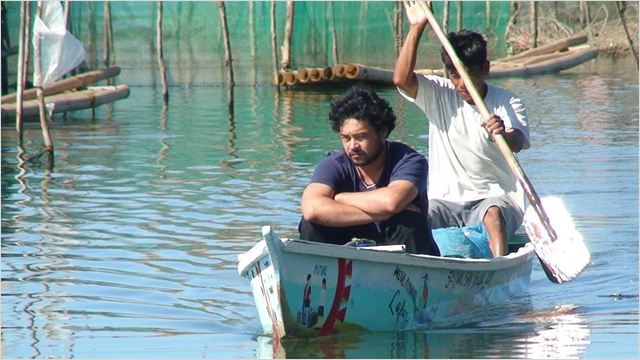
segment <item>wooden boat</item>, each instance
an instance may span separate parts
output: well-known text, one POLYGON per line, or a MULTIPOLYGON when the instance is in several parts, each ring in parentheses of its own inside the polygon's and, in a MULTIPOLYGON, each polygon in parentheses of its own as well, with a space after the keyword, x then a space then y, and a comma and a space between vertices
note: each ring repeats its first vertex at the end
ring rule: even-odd
POLYGON ((309 336, 328 335, 344 330, 395 331, 444 326, 470 321, 482 313, 481 308, 489 305, 502 303, 524 292, 528 288, 535 251, 529 242, 518 245, 510 255, 489 260, 440 257, 405 253, 403 246, 350 247, 279 238, 268 225, 262 228, 263 239, 245 253, 238 256, 238 270, 240 275, 249 278, 263 331, 277 339, 286 336, 309 336))

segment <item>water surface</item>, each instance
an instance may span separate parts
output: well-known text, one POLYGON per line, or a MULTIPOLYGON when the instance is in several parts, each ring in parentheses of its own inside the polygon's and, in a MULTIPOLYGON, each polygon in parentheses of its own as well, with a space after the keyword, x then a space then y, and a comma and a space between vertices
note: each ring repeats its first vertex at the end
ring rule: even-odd
MULTIPOLYGON (((339 140, 330 130, 326 117, 329 101, 346 89, 326 87, 305 91, 276 91, 270 86, 240 86, 235 89, 235 114, 228 115, 226 87, 171 87, 171 105, 163 110, 156 88, 133 87, 129 99, 97 109, 94 119, 87 110, 55 118, 52 131, 56 148, 54 172, 49 172, 39 161, 23 163, 19 155, 14 126, 2 123, 2 355, 8 358, 58 357, 73 358, 249 358, 273 356, 270 338, 262 336, 248 282, 237 275, 237 255, 249 249, 260 237, 260 226, 271 223, 282 236, 295 236, 301 192, 326 150, 339 147, 339 140)), ((505 79, 492 82, 519 92, 528 106, 533 146, 518 157, 539 194, 561 196, 592 253, 592 263, 576 281, 561 285, 550 284, 538 263, 534 263, 530 291, 524 298, 486 310, 486 320, 461 327, 399 333, 357 333, 310 340, 291 340, 284 342, 285 353, 276 356, 338 358, 475 357, 544 358, 638 358, 638 229, 638 81, 631 62, 615 62, 602 59, 564 73, 527 79, 505 79)), ((393 88, 381 86, 378 90, 395 108, 399 121, 391 137, 427 153, 427 127, 418 109, 403 101, 393 88)), ((33 153, 42 143, 36 124, 27 124, 27 153, 33 153)))

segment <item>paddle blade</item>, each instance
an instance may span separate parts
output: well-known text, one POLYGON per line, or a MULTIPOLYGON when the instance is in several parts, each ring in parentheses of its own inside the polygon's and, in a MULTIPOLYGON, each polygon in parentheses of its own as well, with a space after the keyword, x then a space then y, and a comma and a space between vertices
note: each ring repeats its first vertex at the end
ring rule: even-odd
POLYGON ((546 197, 541 199, 542 206, 550 220, 551 226, 558 236, 554 242, 532 207, 527 208, 524 217, 524 226, 529 237, 548 277, 552 281, 558 283, 570 281, 579 275, 590 262, 590 253, 584 243, 582 235, 577 231, 570 215, 559 198, 555 197, 546 197))

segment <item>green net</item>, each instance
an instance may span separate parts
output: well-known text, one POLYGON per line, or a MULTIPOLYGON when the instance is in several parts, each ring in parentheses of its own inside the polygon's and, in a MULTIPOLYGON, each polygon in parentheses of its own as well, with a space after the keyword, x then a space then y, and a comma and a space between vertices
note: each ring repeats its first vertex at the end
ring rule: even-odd
MULTIPOLYGON (((387 1, 368 2, 350 1, 331 2, 317 1, 295 1, 291 57, 291 67, 318 66, 330 66, 335 64, 333 45, 335 33, 336 52, 340 63, 356 63, 392 69, 396 56, 396 12, 402 9, 397 2, 387 1)), ((70 15, 70 30, 87 48, 86 68, 93 69, 105 67, 105 14, 108 5, 111 16, 112 41, 110 63, 122 67, 120 81, 132 85, 154 85, 160 82, 157 69, 156 36, 157 2, 80 2, 72 1, 70 15)), ((226 74, 223 36, 219 9, 215 2, 163 2, 163 47, 170 85, 212 85, 224 83, 226 74)), ((271 1, 253 2, 225 2, 236 83, 271 83, 273 68, 271 22, 271 1)), ((481 32, 488 36, 491 56, 495 58, 504 55, 503 35, 509 16, 509 1, 489 2, 462 2, 463 27, 481 32)), ((418 67, 440 68, 439 45, 431 33, 420 47, 418 67)), ((12 44, 17 45, 20 19, 19 2, 6 2, 8 37, 12 44)), ((275 4, 276 34, 279 60, 283 57, 280 48, 283 42, 286 14, 286 2, 278 0, 275 4)), ((454 31, 458 27, 456 23, 458 2, 449 2, 449 29, 454 31)), ((15 80, 17 56, 11 56, 6 75, 15 80)), ((443 15, 444 2, 434 2, 434 13, 440 20, 443 15)), ((406 34, 408 24, 402 11, 403 30, 400 38, 406 34)), ((34 15, 36 3, 31 2, 34 15)))

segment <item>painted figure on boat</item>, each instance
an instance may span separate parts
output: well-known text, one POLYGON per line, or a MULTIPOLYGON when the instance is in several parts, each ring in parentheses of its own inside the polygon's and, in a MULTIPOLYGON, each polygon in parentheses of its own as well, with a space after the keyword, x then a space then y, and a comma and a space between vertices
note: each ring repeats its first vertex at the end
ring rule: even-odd
POLYGON ((405 245, 408 252, 440 256, 440 252, 432 236, 427 220, 427 184, 428 166, 425 158, 406 144, 387 140, 395 125, 396 117, 388 102, 370 90, 353 87, 342 97, 332 102, 329 117, 332 129, 339 134, 343 149, 330 152, 317 166, 310 183, 304 190, 301 203, 302 217, 299 225, 300 239, 342 245, 354 238, 362 238, 376 241, 378 245, 405 245))
POLYGON ((419 41, 428 23, 424 2, 405 2, 405 8, 410 28, 396 63, 393 80, 400 94, 407 100, 414 103, 425 113, 429 126, 429 221, 433 229, 455 226, 473 226, 481 222, 489 236, 489 247, 493 257, 507 255, 507 241, 522 224, 524 209, 524 194, 500 150, 493 140, 494 135, 501 134, 505 139, 511 151, 516 152, 530 147, 526 110, 520 98, 510 91, 486 83, 484 79, 489 73, 490 63, 487 57, 487 43, 481 34, 466 30, 448 34, 448 40, 468 71, 472 84, 465 84, 448 54, 442 48, 441 57, 448 74, 448 78, 431 75, 416 75, 414 72, 419 41), (477 89, 493 116, 484 118, 471 97, 471 87, 477 89))

